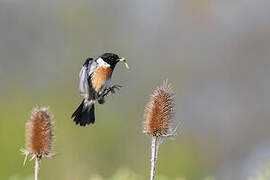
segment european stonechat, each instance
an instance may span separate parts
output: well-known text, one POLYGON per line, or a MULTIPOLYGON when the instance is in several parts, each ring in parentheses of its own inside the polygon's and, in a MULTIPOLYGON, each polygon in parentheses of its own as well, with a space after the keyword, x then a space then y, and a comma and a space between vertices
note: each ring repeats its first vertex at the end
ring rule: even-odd
POLYGON ((112 53, 105 53, 96 59, 88 58, 84 63, 80 71, 79 76, 79 85, 80 95, 84 98, 82 102, 72 115, 73 121, 81 126, 88 125, 95 122, 95 112, 94 105, 96 101, 100 104, 105 104, 105 98, 109 92, 115 93, 115 89, 119 90, 121 86, 117 85, 110 86, 110 82, 113 71, 115 67, 118 62, 123 62, 128 70, 129 68, 125 58, 121 58, 117 55, 112 53))

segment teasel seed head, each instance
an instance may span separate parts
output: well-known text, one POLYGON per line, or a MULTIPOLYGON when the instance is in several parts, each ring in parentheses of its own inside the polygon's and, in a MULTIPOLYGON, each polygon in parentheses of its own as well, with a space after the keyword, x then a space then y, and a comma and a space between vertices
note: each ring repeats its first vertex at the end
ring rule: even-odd
POLYGON ((52 157, 53 155, 51 154, 53 141, 54 139, 54 130, 53 132, 54 126, 52 121, 52 117, 48 110, 48 108, 35 108, 30 118, 26 124, 26 150, 22 150, 26 156, 31 155, 32 155, 34 159, 36 157, 40 159, 43 157, 52 157))
POLYGON ((164 137, 174 135, 176 128, 175 124, 177 124, 173 121, 174 107, 174 94, 172 88, 170 84, 169 85, 167 80, 166 79, 161 87, 158 87, 151 96, 149 101, 145 109, 145 118, 144 129, 144 133, 149 134, 153 136, 162 136, 164 137))

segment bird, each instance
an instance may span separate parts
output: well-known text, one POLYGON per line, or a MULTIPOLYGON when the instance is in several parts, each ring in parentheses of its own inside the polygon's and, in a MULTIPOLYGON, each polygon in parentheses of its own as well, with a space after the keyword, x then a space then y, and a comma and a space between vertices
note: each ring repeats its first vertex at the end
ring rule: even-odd
POLYGON ((79 74, 79 88, 80 94, 83 98, 82 102, 74 112, 71 117, 76 125, 84 126, 95 123, 95 103, 104 104, 105 102, 105 98, 110 92, 115 94, 115 90, 120 90, 121 86, 116 84, 112 86, 110 84, 112 74, 117 63, 121 62, 125 65, 128 70, 129 68, 125 58, 120 57, 116 54, 112 53, 105 53, 95 59, 91 58, 87 58, 81 68, 79 74))

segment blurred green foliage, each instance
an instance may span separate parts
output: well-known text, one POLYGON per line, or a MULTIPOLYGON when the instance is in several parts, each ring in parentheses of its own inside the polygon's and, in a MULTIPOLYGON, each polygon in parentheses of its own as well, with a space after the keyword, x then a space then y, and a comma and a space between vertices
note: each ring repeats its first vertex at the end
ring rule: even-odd
POLYGON ((249 177, 247 180, 269 180, 270 178, 270 165, 265 165, 264 169, 263 167, 261 171, 259 171, 254 175, 249 177))
MULTIPOLYGON (((94 174, 92 175, 87 179, 92 180, 138 180, 147 179, 126 168, 122 168, 115 172, 112 176, 107 178, 103 178, 103 177, 97 174, 94 174)), ((158 173, 155 177, 156 180, 188 180, 185 178, 181 177, 171 178, 165 175, 159 174, 158 173)), ((34 178, 32 176, 26 177, 22 177, 18 175, 14 175, 10 177, 9 180, 29 180, 34 178)), ((214 178, 212 177, 207 177, 202 180, 214 180, 214 178)))

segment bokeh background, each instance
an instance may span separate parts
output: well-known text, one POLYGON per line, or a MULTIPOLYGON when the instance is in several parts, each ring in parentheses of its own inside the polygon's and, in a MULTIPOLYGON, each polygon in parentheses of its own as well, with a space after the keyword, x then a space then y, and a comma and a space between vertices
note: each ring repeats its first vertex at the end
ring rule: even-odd
POLYGON ((270 172, 267 168, 270 161, 270 49, 270 0, 138 0, 134 1, 116 0, 112 1, 100 0, 50 0, 46 1, 26 0, 0 0, 0 157, 0 180, 24 180, 32 179, 34 162, 28 162, 26 166, 22 166, 24 157, 20 153, 20 148, 24 147, 24 128, 32 110, 36 105, 49 106, 53 114, 56 127, 56 138, 54 151, 58 156, 54 159, 43 159, 41 166, 41 179, 46 180, 141 179, 148 179, 150 167, 150 138, 142 133, 144 107, 155 87, 159 86, 166 78, 173 84, 176 95, 176 119, 181 121, 177 139, 165 141, 160 148, 157 169, 157 180, 188 180, 215 179, 219 180, 270 179, 270 172), (107 103, 96 107, 96 125, 84 128, 76 126, 69 117, 81 100, 78 91, 78 73, 82 64, 87 57, 96 57, 105 52, 114 52, 128 59, 131 70, 126 70, 123 65, 118 65, 113 75, 112 83, 118 83, 124 86, 119 94, 108 97, 107 103))

